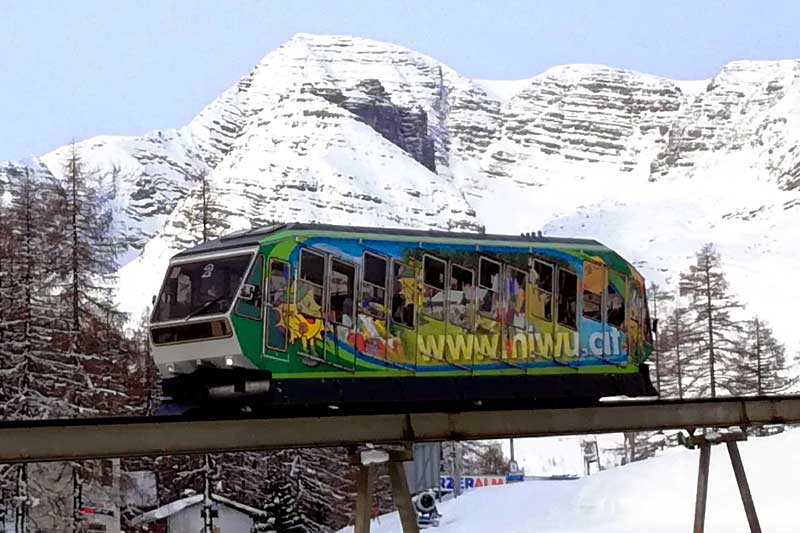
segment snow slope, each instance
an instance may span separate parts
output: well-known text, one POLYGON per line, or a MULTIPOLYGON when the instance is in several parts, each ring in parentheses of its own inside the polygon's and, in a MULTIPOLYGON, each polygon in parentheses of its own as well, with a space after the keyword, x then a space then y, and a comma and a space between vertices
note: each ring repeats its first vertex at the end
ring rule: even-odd
MULTIPOLYGON (((603 434, 599 435, 563 436, 528 438, 514 438, 515 458, 519 467, 529 476, 584 476, 584 455, 582 445, 583 440, 593 440, 597 442, 602 468, 613 468, 619 465, 621 460, 621 455, 619 451, 623 445, 623 434, 603 434)), ((508 438, 500 441, 505 457, 510 457, 510 442, 508 438)), ((593 468, 598 468, 594 463, 593 468)))
MULTIPOLYGON (((483 533, 497 531, 507 533, 544 533, 569 531, 575 533, 681 533, 692 529, 699 452, 682 449, 672 449, 658 457, 571 481, 535 481, 476 489, 457 499, 441 503, 438 510, 444 515, 439 528, 429 529, 433 533, 483 533)), ((800 445, 800 431, 793 430, 775 436, 753 439, 739 445, 762 530, 774 533, 795 533, 798 529, 793 488, 800 482, 800 461, 794 452, 800 445)), ((712 453, 705 532, 712 533, 744 533, 749 531, 726 447, 715 446, 712 453)), ((397 512, 373 521, 372 533, 401 533, 397 512)), ((351 533, 353 528, 344 528, 341 533, 351 533)))

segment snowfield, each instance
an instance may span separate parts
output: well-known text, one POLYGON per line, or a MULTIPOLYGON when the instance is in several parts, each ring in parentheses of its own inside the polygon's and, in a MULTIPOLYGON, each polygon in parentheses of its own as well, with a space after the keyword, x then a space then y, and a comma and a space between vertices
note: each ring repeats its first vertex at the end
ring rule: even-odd
MULTIPOLYGON (((473 490, 459 498, 438 505, 443 516, 439 528, 428 529, 432 533, 516 533, 531 532, 544 533, 568 531, 572 533, 683 533, 692 530, 699 451, 674 448, 657 457, 571 481, 531 481, 504 486, 492 486, 473 490)), ((795 452, 800 446, 800 431, 793 430, 775 436, 752 439, 739 445, 762 530, 772 533, 795 533, 800 530, 795 513, 796 498, 793 489, 800 480, 800 461, 795 452)), ((706 523, 706 533, 745 533, 749 530, 726 447, 719 444, 712 449, 706 523)), ((373 520, 371 531, 375 533, 402 533, 397 512, 373 520)), ((350 526, 340 533, 353 533, 350 526)))

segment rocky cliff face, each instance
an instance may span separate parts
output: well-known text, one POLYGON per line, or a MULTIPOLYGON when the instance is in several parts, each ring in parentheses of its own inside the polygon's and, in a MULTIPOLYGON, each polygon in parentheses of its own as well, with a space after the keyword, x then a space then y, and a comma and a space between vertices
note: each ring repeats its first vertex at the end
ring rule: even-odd
MULTIPOLYGON (((79 143, 88 164, 118 180, 117 216, 133 247, 122 273, 121 297, 127 309, 137 311, 146 305, 169 255, 193 240, 190 220, 197 209, 199 179, 206 174, 216 203, 230 230, 275 220, 350 222, 356 224, 515 232, 538 230, 599 238, 640 262, 647 274, 662 282, 686 264, 689 255, 704 241, 715 240, 731 262, 733 284, 759 311, 781 317, 772 272, 800 266, 792 251, 800 199, 800 61, 734 62, 709 81, 683 82, 597 65, 558 66, 530 79, 510 82, 467 79, 434 59, 400 46, 352 37, 299 35, 266 56, 258 65, 184 127, 135 137, 98 137, 79 143)), ((41 158, 53 174, 59 176, 63 148, 41 158)))
POLYGON ((428 132, 427 114, 421 108, 410 109, 393 104, 391 98, 379 80, 367 79, 358 83, 356 87, 358 93, 345 95, 339 88, 321 88, 309 83, 303 86, 307 91, 345 109, 353 114, 362 122, 368 125, 432 172, 436 172, 434 145, 434 140, 428 132))

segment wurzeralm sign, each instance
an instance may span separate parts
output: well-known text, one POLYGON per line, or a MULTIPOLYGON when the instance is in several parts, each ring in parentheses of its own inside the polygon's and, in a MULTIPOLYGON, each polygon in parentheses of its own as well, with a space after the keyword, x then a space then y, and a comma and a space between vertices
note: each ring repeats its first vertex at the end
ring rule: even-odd
MULTIPOLYGON (((460 477, 460 486, 461 490, 465 490, 482 487, 496 485, 506 485, 506 477, 497 475, 476 476, 470 475, 464 475, 460 477)), ((452 476, 440 476, 440 490, 453 491, 453 480, 452 476)))

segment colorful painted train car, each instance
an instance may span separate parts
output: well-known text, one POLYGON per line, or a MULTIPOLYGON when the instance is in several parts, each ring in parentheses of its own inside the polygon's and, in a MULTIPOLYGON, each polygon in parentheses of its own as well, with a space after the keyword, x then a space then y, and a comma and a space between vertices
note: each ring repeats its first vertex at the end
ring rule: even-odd
POLYGON ((630 263, 597 241, 529 236, 512 236, 303 224, 286 224, 236 233, 195 247, 172 257, 151 318, 150 335, 153 356, 164 378, 165 394, 177 401, 251 397, 266 404, 334 405, 367 402, 581 402, 614 395, 655 395, 645 362, 652 348, 644 280, 630 263))

